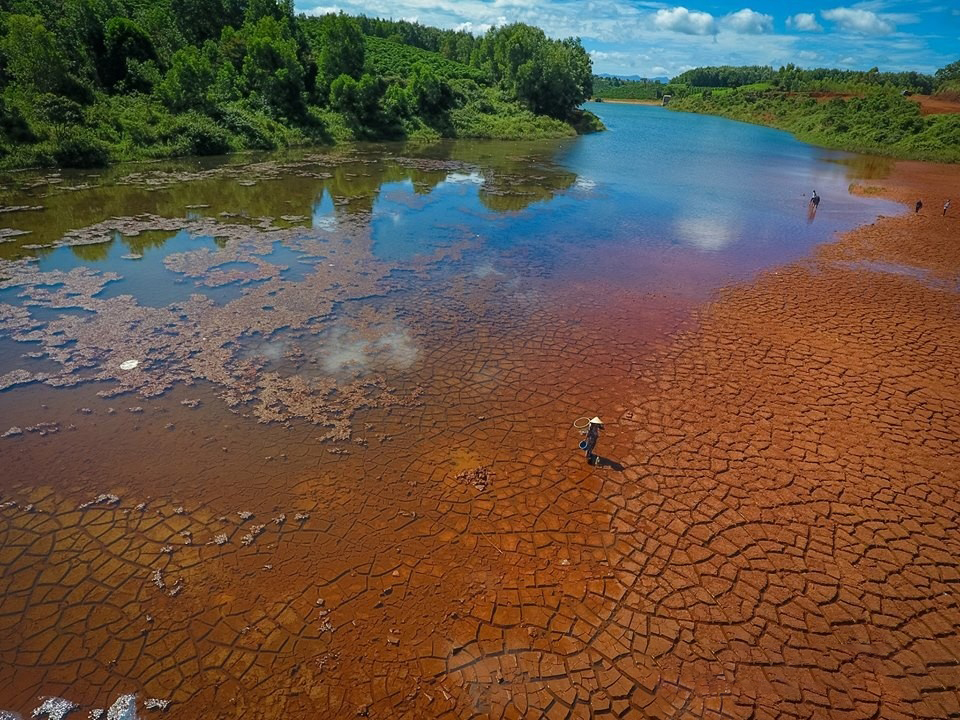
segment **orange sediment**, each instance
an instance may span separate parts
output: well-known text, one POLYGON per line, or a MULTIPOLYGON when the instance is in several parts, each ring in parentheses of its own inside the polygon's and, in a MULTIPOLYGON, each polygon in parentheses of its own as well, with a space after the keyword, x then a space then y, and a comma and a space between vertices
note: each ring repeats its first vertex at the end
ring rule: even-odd
MULTIPOLYGON (((801 262, 764 273, 755 282, 726 288, 705 308, 634 296, 614 284, 589 295, 531 279, 531 304, 518 303, 507 317, 486 312, 494 281, 464 280, 450 299, 427 293, 415 326, 429 370, 421 405, 359 410, 349 441, 321 443, 313 426, 258 426, 225 410, 208 387, 176 387, 161 399, 103 403, 57 435, 4 440, 0 538, 0 708, 27 713, 39 695, 63 695, 86 707, 104 707, 124 692, 169 699, 175 717, 708 717, 945 717, 960 709, 955 667, 960 654, 960 216, 941 217, 937 192, 960 185, 960 168, 905 163, 867 189, 911 204, 911 211, 856 230, 801 262), (571 421, 595 413, 608 423, 597 447, 607 466, 587 467, 571 421), (57 449, 65 445, 84 450, 82 464, 57 449), (120 497, 78 509, 106 491, 120 497)), ((56 392, 56 404, 32 385, 17 392, 36 393, 37 419, 66 414, 87 396, 75 387, 56 392)))

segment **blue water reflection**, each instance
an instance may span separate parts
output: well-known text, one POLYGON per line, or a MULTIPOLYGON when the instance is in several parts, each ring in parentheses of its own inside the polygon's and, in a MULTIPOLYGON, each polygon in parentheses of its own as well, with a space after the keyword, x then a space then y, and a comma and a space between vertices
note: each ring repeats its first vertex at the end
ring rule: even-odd
MULTIPOLYGON (((495 205, 494 174, 452 172, 427 195, 417 195, 410 180, 383 184, 374 203, 372 217, 373 253, 383 261, 404 261, 465 238, 480 237, 487 251, 531 251, 554 271, 590 275, 589 267, 571 267, 571 254, 589 247, 594 255, 625 248, 671 248, 701 262, 708 258, 727 273, 718 282, 803 256, 815 245, 884 213, 899 213, 899 206, 886 201, 849 195, 849 169, 838 160, 849 156, 800 143, 787 133, 719 118, 672 112, 659 107, 606 104, 589 105, 607 124, 610 131, 562 142, 550 157, 557 167, 570 172, 571 182, 557 189, 555 177, 550 191, 530 202, 495 205), (823 199, 815 218, 808 215, 808 199, 815 188, 823 199)), ((535 183, 535 169, 528 169, 526 183, 535 183)))

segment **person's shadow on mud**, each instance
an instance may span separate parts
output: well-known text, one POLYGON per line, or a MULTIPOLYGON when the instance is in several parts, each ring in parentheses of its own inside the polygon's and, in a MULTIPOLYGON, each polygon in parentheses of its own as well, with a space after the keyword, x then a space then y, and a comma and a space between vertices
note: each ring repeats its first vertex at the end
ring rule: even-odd
POLYGON ((594 463, 594 467, 611 469, 618 472, 622 472, 625 468, 622 464, 612 459, 597 455, 594 463))

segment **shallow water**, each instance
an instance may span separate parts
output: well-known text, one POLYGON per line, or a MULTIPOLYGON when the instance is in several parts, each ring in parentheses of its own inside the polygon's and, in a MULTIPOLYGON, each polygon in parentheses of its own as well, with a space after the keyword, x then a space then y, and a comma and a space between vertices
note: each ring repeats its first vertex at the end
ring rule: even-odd
MULTIPOLYGON (((618 417, 637 393, 639 368, 722 286, 808 254, 814 244, 899 207, 846 193, 856 159, 806 146, 777 131, 654 108, 595 105, 611 131, 577 139, 538 143, 446 142, 430 146, 394 145, 135 166, 100 173, 20 174, 1 180, 0 204, 45 207, 0 214, 0 224, 30 233, 0 245, 0 381, 0 433, 13 426, 23 431, 1 439, 0 708, 28 715, 38 696, 63 696, 87 709, 107 706, 123 693, 170 699, 176 717, 352 716, 368 703, 405 708, 415 716, 436 715, 445 672, 465 663, 458 626, 465 606, 480 607, 502 576, 498 563, 535 572, 543 556, 587 564, 599 555, 588 512, 571 519, 563 510, 596 489, 585 475, 570 422, 580 416, 618 417), (490 488, 457 474, 489 466, 490 488), (806 203, 813 188, 824 198, 814 218, 806 203), (77 508, 108 492, 121 501, 77 508), (424 681, 440 687, 409 696, 424 681), (102 224, 82 237, 66 233, 102 224)), ((602 448, 615 459, 630 456, 629 438, 612 426, 602 448)), ((491 620, 497 627, 524 627, 505 610, 491 620)), ((500 651, 469 658, 479 673, 500 651)), ((474 713, 483 713, 487 689, 476 690, 474 713)))

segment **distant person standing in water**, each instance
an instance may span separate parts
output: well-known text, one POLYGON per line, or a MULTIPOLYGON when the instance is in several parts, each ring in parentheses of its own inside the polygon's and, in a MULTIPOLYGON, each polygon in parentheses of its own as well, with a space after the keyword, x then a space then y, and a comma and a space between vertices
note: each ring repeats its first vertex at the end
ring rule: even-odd
POLYGON ((820 201, 820 197, 814 189, 810 202, 811 205, 815 210, 818 206, 820 201))
POLYGON ((943 216, 945 216, 950 207, 951 203, 950 199, 947 199, 943 207, 943 216))
POLYGON ((915 207, 915 213, 919 213, 919 212, 923 206, 922 200, 917 200, 915 207))
POLYGON ((599 465, 599 457, 593 453, 596 444, 599 437, 600 430, 603 430, 603 424, 599 417, 594 417, 589 422, 586 434, 586 444, 585 451, 588 464, 595 465, 599 465))

